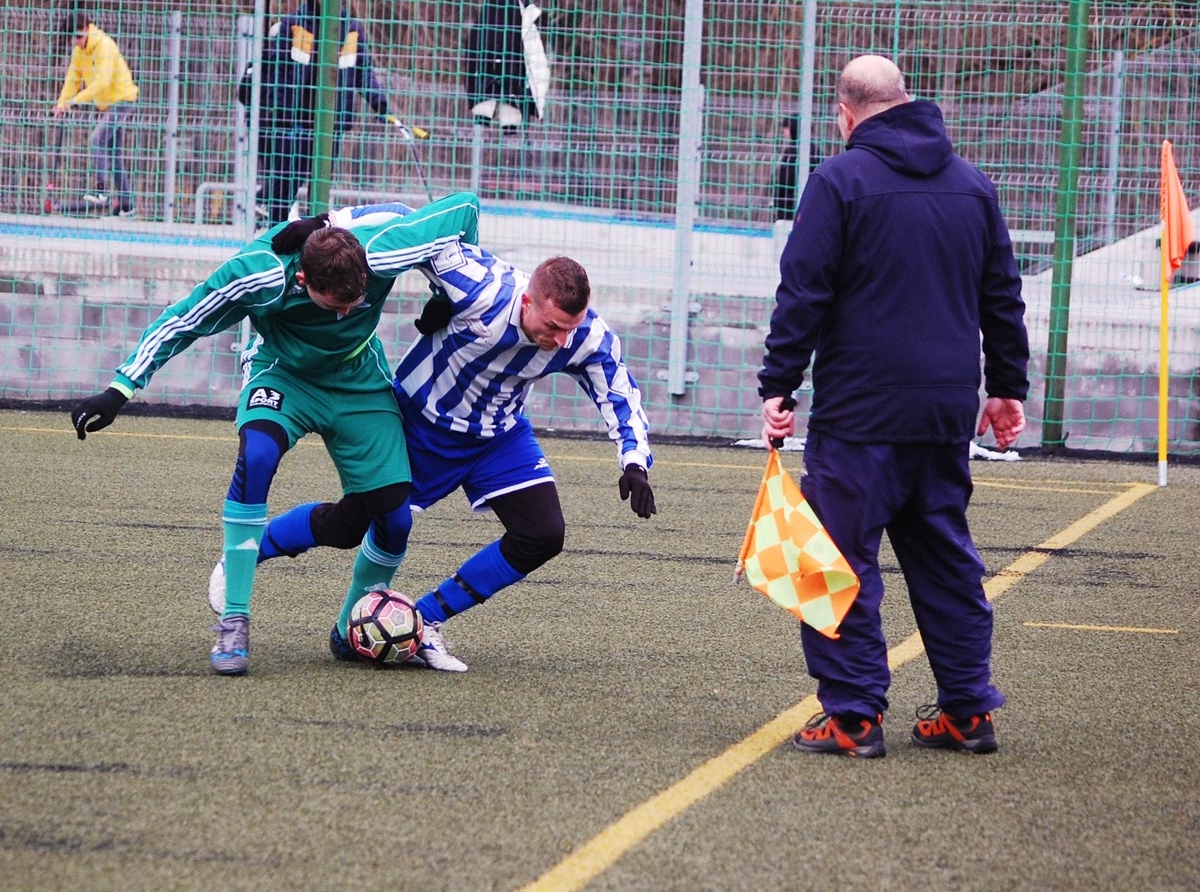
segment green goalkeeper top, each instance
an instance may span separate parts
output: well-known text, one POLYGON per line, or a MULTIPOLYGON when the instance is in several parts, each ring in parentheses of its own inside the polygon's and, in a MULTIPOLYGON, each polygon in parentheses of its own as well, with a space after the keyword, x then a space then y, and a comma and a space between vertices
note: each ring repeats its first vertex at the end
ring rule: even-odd
MULTIPOLYGON (((363 298, 344 315, 317 306, 297 279, 301 254, 280 255, 271 249, 271 239, 283 226, 265 232, 214 271, 185 298, 166 308, 143 334, 136 348, 117 370, 112 386, 129 397, 146 386, 157 369, 196 340, 225 330, 249 317, 260 339, 255 359, 273 362, 304 378, 327 372, 359 353, 373 338, 388 295, 398 274, 438 255, 449 244, 458 240, 473 244, 478 240, 479 199, 471 193, 457 193, 433 202, 407 216, 379 215, 379 220, 355 218, 353 232, 364 247, 369 271, 363 298)), ((333 225, 345 225, 338 215, 350 215, 351 208, 330 213, 333 225)))

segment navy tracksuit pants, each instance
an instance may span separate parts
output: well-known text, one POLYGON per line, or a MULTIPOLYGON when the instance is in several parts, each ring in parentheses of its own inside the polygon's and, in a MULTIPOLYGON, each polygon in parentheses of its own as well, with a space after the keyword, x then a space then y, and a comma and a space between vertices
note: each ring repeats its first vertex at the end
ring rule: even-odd
POLYGON ((838 640, 830 639, 805 624, 800 631, 809 673, 819 681, 817 695, 826 714, 854 713, 871 716, 886 711, 890 673, 880 611, 884 591, 877 558, 882 536, 886 532, 905 579, 915 617, 937 684, 937 704, 952 715, 965 716, 987 711, 1004 704, 1003 695, 989 682, 993 615, 982 586, 985 568, 970 535, 965 513, 972 493, 968 444, 863 444, 840 440, 825 433, 809 431, 806 442, 801 490, 862 583, 859 595, 840 626, 838 640))
MULTIPOLYGON (((263 186, 261 203, 267 212, 269 225, 288 221, 290 209, 300 187, 309 184, 312 174, 314 135, 311 129, 298 128, 280 129, 266 127, 260 132, 258 177, 263 186)), ((340 134, 334 134, 333 157, 337 158, 340 152, 340 134)), ((316 213, 310 198, 309 213, 316 213)))

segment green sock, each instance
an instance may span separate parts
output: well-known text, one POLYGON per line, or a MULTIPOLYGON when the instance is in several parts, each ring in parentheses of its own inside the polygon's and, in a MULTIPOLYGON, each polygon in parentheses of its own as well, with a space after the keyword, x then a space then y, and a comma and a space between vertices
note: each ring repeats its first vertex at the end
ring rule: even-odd
POLYGON ((389 586, 403 560, 406 552, 397 555, 382 551, 371 541, 369 530, 356 556, 351 580, 348 591, 337 620, 338 631, 344 638, 347 634, 349 618, 355 603, 372 587, 381 584, 389 586))
POLYGON ((256 569, 259 546, 267 523, 268 512, 266 504, 251 505, 225 500, 223 514, 224 546, 223 552, 226 578, 226 602, 222 617, 238 614, 249 616, 250 599, 256 569))

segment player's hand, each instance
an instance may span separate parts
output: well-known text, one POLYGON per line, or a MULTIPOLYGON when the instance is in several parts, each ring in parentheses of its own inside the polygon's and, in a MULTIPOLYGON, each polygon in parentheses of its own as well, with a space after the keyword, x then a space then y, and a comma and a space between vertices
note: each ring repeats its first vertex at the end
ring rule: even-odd
POLYGON ((113 387, 109 387, 105 391, 86 398, 71 410, 71 419, 79 440, 85 440, 87 433, 97 431, 111 425, 128 399, 125 395, 113 387), (93 416, 97 420, 87 423, 93 416))
POLYGON ((316 231, 329 225, 329 216, 327 212, 313 216, 293 221, 275 234, 272 239, 271 245, 274 252, 279 255, 293 254, 299 252, 309 235, 316 231))
POLYGON ((414 321, 414 325, 421 335, 430 335, 446 327, 453 315, 453 309, 448 297, 443 289, 431 282, 430 289, 432 295, 427 301, 423 308, 419 318, 414 321))
POLYGON ((647 470, 640 466, 632 464, 625 467, 619 482, 619 489, 622 500, 629 500, 633 511, 640 517, 647 518, 656 513, 656 508, 653 492, 648 480, 647 470))

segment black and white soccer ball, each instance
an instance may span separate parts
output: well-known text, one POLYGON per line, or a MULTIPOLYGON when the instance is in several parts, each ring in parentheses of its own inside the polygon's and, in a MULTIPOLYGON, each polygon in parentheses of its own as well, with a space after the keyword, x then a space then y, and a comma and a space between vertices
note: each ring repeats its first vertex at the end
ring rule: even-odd
POLYGON ((402 593, 387 589, 375 589, 368 592, 353 606, 348 625, 349 643, 358 655, 364 660, 388 666, 403 664, 417 653, 423 629, 422 619, 412 600, 402 593))

